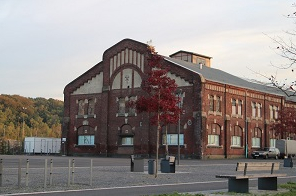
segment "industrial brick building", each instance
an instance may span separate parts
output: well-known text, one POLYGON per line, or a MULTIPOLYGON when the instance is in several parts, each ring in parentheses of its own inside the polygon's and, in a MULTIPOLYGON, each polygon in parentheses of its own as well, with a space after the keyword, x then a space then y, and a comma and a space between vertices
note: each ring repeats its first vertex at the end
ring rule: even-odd
MULTIPOLYGON (((252 151, 265 146, 274 146, 277 137, 295 137, 287 134, 276 136, 274 131, 270 127, 277 117, 278 111, 285 107, 296 107, 295 97, 287 97, 280 91, 274 88, 250 82, 217 69, 211 68, 211 57, 184 51, 180 51, 164 58, 163 64, 169 67, 169 76, 175 80, 178 86, 179 94, 182 98, 182 112, 180 120, 180 150, 182 158, 227 158, 248 156, 252 151)), ((67 85, 64 90, 64 119, 62 137, 63 137, 65 153, 70 155, 121 156, 136 154, 145 157, 155 156, 156 148, 156 127, 149 124, 149 113, 139 113, 127 103, 131 100, 135 100, 142 94, 141 83, 145 75, 149 70, 147 63, 147 45, 130 39, 124 39, 104 52, 102 61, 97 64, 67 85)), ((179 126, 171 124, 168 128, 168 134, 169 154, 177 155, 178 132, 179 126)), ((164 137, 160 137, 160 154, 165 154, 164 137)), ((163 128, 162 135, 166 132, 163 128)))

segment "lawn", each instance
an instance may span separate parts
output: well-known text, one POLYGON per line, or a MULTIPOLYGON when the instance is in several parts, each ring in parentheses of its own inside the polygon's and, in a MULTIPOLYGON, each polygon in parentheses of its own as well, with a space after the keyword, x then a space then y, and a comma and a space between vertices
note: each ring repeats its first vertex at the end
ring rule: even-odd
MULTIPOLYGON (((279 188, 284 189, 290 190, 286 192, 280 192, 272 194, 260 194, 260 196, 295 196, 296 194, 296 183, 294 182, 287 182, 289 183, 279 185, 279 188)), ((192 194, 184 193, 186 194, 177 193, 174 193, 170 194, 166 194, 154 195, 157 196, 204 196, 204 194, 192 194)), ((251 194, 247 193, 245 194, 237 193, 231 193, 225 192, 223 193, 219 192, 218 195, 226 195, 224 196, 231 195, 241 195, 252 196, 255 194, 251 194)), ((215 195, 215 193, 211 194, 214 195, 215 195)))

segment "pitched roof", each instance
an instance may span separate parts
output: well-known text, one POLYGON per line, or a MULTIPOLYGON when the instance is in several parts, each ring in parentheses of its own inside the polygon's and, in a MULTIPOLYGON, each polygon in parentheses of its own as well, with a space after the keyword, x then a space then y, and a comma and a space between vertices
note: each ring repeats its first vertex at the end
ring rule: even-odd
POLYGON ((189 70, 198 74, 205 78, 207 80, 216 82, 224 84, 227 84, 252 90, 256 90, 257 91, 286 97, 286 100, 296 102, 296 97, 294 96, 289 96, 291 97, 286 96, 284 92, 283 92, 277 88, 248 81, 236 76, 230 74, 221 70, 205 66, 200 67, 199 65, 188 62, 173 58, 168 57, 164 57, 165 60, 189 70))
POLYGON ((174 53, 169 56, 171 57, 179 53, 185 53, 197 56, 201 56, 202 57, 211 59, 212 57, 207 56, 200 54, 186 51, 182 50, 179 51, 174 53))

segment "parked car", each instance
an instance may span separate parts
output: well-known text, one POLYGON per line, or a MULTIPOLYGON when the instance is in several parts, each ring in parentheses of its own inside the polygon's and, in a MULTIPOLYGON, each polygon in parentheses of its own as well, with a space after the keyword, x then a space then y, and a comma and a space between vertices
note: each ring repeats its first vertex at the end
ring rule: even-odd
POLYGON ((269 158, 273 158, 278 159, 280 156, 280 152, 278 148, 270 147, 265 147, 264 149, 252 152, 252 156, 255 160, 258 157, 266 159, 269 158))

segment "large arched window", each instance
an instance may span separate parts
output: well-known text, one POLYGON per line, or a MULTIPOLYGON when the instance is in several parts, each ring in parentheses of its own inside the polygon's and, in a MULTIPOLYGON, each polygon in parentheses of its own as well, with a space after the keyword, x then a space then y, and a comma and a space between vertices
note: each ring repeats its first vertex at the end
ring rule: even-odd
POLYGON ((242 128, 240 126, 236 125, 235 124, 234 129, 232 132, 231 141, 231 146, 240 147, 242 146, 242 128))
POLYGON ((262 132, 260 128, 256 127, 252 132, 252 147, 256 148, 260 148, 261 146, 261 142, 262 138, 261 140, 262 136, 262 132))
POLYGON ((214 123, 212 124, 211 125, 208 130, 208 145, 213 146, 220 146, 220 139, 221 129, 220 125, 214 123))
POLYGON ((78 137, 78 145, 94 145, 95 139, 95 131, 92 127, 88 126, 83 126, 79 127, 77 131, 78 137))
POLYGON ((125 146, 132 146, 134 143, 134 134, 132 128, 129 124, 124 124, 121 128, 119 138, 120 136, 120 145, 125 146))

